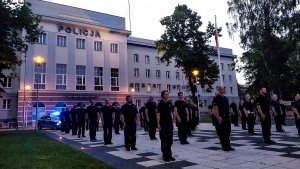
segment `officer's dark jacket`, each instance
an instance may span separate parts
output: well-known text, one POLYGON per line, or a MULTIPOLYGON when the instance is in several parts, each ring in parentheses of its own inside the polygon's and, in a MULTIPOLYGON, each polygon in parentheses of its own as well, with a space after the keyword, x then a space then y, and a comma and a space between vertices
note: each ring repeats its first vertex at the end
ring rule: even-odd
POLYGON ((156 116, 156 104, 157 103, 153 102, 148 101, 146 104, 146 109, 148 109, 148 117, 151 118, 155 118, 156 116))
POLYGON ((136 105, 132 104, 130 105, 126 103, 126 104, 123 105, 121 109, 121 114, 123 115, 125 123, 128 124, 136 124, 136 123, 135 119, 137 114, 138 114, 138 111, 136 105))
POLYGON ((160 115, 160 126, 163 127, 167 125, 167 126, 172 125, 173 125, 172 117, 171 113, 173 112, 173 107, 172 103, 168 101, 169 102, 166 102, 162 101, 158 103, 157 107, 157 111, 160 115))
POLYGON ((107 125, 111 125, 113 120, 112 117, 114 111, 113 107, 109 105, 108 107, 108 105, 104 105, 102 108, 103 118, 105 126, 107 123, 107 125))
MULTIPOLYGON (((300 113, 300 101, 295 100, 293 101, 292 101, 291 105, 292 107, 297 109, 298 113, 300 113)), ((294 115, 296 118, 296 114, 294 111, 294 115)))
POLYGON ((230 115, 229 108, 229 102, 227 97, 225 96, 223 96, 219 94, 219 96, 218 94, 215 98, 214 96, 213 102, 213 106, 217 106, 218 108, 219 114, 222 118, 226 118, 225 117, 229 118, 229 113, 230 115))
POLYGON ((261 94, 257 97, 256 101, 256 105, 260 105, 262 112, 262 113, 268 117, 270 117, 270 100, 265 96, 261 94))

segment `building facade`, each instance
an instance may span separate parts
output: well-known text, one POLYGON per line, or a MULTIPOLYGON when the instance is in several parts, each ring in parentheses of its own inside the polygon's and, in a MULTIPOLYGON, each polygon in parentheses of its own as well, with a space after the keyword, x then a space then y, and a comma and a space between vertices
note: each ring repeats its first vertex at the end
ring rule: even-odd
MULTIPOLYGON (((0 119, 16 119, 20 127, 24 125, 31 126, 37 111, 38 113, 38 119, 42 115, 57 111, 61 108, 66 106, 70 108, 75 104, 79 102, 84 102, 87 106, 90 99, 94 99, 97 102, 104 102, 104 98, 109 98, 113 102, 125 103, 125 95, 132 94, 135 102, 139 106, 146 102, 150 95, 154 96, 157 101, 160 96, 160 92, 165 89, 170 91, 171 99, 175 100, 178 91, 183 91, 188 95, 185 76, 180 69, 174 67, 173 61, 168 67, 165 62, 161 62, 158 55, 153 41, 139 38, 130 37, 131 32, 125 29, 125 18, 54 3, 36 0, 28 0, 32 5, 32 11, 42 17, 40 25, 43 26, 44 33, 40 35, 36 44, 30 45, 26 56, 26 61, 15 72, 19 73, 19 78, 15 78, 11 80, 7 79, 7 83, 5 87, 6 92, 3 96, 1 103, 1 108, 0 119), (38 55, 46 59, 42 64, 36 64, 32 59, 38 55), (37 87, 38 88, 39 102, 37 105, 37 87)), ((222 49, 221 52, 224 71, 225 86, 231 91, 227 94, 233 98, 238 98, 236 77, 234 71, 227 69, 227 65, 233 62, 232 49, 222 49)), ((202 93, 199 88, 201 100, 206 100, 207 106, 213 93, 202 93)), ((211 57, 216 60, 216 55, 211 57)), ((23 54, 22 58, 25 59, 23 54)))

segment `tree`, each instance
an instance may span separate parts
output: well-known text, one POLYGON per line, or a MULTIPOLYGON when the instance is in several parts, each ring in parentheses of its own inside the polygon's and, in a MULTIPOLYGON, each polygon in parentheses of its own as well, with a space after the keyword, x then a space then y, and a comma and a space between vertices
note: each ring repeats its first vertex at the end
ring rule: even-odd
MULTIPOLYGON (((156 46, 158 49, 159 54, 163 53, 161 59, 166 60, 169 65, 173 57, 175 61, 175 66, 181 68, 188 78, 190 89, 195 97, 196 88, 194 84, 195 77, 192 72, 197 69, 200 73, 197 77, 202 88, 203 87, 207 86, 207 90, 209 91, 213 88, 212 86, 218 78, 219 71, 217 65, 214 61, 209 58, 209 55, 216 55, 216 51, 210 46, 207 44, 210 42, 210 38, 213 36, 215 29, 213 24, 209 23, 205 32, 200 31, 199 28, 202 26, 201 17, 195 12, 190 9, 185 5, 178 5, 175 9, 172 15, 162 18, 160 23, 167 28, 161 36, 160 40, 156 41, 156 46)), ((221 28, 218 28, 218 34, 221 30, 221 28)))
POLYGON ((240 44, 245 51, 240 59, 243 64, 239 68, 240 70, 244 70, 247 84, 250 88, 249 91, 257 90, 261 86, 265 86, 282 97, 287 98, 289 78, 291 72, 290 66, 287 64, 289 59, 296 49, 299 39, 299 30, 300 26, 298 0, 270 0, 266 1, 254 0, 228 0, 228 12, 234 22, 226 24, 230 35, 239 31, 241 41, 240 44))
MULTIPOLYGON (((7 75, 4 74, 4 70, 14 70, 16 66, 21 65, 22 61, 18 54, 26 52, 28 47, 27 44, 30 43, 32 44, 36 41, 39 34, 42 33, 42 27, 39 27, 40 17, 33 14, 30 8, 30 4, 26 2, 27 3, 12 3, 8 1, 0 1, 0 84, 4 85, 3 77, 4 79, 7 75), (26 33, 25 36, 21 36, 23 31, 26 33)), ((0 96, 4 91, 0 85, 0 96)))

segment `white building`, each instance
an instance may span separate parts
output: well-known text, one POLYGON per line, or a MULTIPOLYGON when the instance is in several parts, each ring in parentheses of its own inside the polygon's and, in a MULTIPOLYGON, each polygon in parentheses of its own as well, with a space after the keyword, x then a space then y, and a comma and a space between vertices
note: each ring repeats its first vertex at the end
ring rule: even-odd
MULTIPOLYGON (((54 3, 36 0, 28 0, 32 5, 32 11, 36 14, 41 15, 42 19, 40 25, 43 26, 44 33, 40 36, 36 44, 30 45, 27 53, 26 64, 23 64, 16 72, 21 76, 12 80, 7 79, 6 92, 1 100, 0 120, 10 120, 17 119, 19 126, 23 126, 23 116, 27 125, 31 125, 32 119, 35 115, 37 82, 39 82, 39 116, 44 114, 53 112, 65 104, 70 108, 76 103, 81 102, 88 104, 89 100, 93 99, 97 102, 103 102, 105 98, 110 98, 111 102, 125 103, 125 95, 132 94, 136 103, 140 105, 147 101, 149 95, 153 95, 157 101, 160 96, 160 91, 166 89, 170 91, 171 99, 176 100, 177 92, 186 89, 186 82, 183 73, 171 63, 168 67, 165 63, 159 61, 156 48, 153 41, 138 38, 128 37, 131 32, 125 29, 125 18, 54 3), (34 56, 40 56, 45 58, 45 62, 41 66, 37 66, 33 61, 34 56), (25 80, 25 86, 30 86, 30 89, 25 89, 25 105, 24 102, 24 78, 25 80)), ((228 95, 232 98, 238 98, 236 77, 234 71, 228 69, 227 65, 233 63, 233 55, 231 49, 225 49, 221 48, 221 59, 224 66, 224 80, 228 95)), ((201 100, 205 101, 207 106, 211 101, 211 97, 214 93, 201 93, 200 89, 201 100)), ((211 57, 216 60, 216 55, 211 57)), ((189 95, 188 91, 184 92, 189 95)), ((21 56, 23 60, 25 56, 21 56)))

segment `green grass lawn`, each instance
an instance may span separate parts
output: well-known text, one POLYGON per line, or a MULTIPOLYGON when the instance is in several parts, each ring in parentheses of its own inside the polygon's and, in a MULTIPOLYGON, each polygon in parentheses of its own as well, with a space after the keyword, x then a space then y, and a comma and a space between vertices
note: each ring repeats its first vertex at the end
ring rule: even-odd
POLYGON ((102 163, 97 160, 86 155, 81 152, 74 149, 49 137, 43 132, 38 132, 37 134, 33 131, 0 131, 0 169, 106 169, 111 167, 107 165, 102 163))
POLYGON ((211 118, 211 116, 207 116, 209 115, 205 116, 201 116, 200 121, 200 123, 212 123, 211 118))

